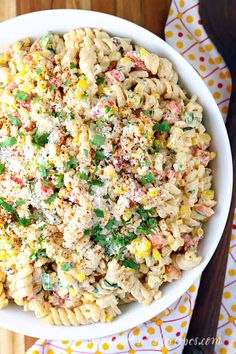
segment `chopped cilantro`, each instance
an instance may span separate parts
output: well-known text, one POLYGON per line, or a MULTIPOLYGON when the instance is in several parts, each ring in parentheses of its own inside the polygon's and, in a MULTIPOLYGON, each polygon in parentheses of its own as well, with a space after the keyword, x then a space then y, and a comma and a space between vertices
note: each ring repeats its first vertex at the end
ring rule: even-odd
POLYGON ((41 135, 38 135, 38 133, 37 129, 36 129, 33 134, 32 137, 32 143, 37 146, 40 147, 41 147, 48 143, 48 137, 49 135, 45 133, 41 135))
POLYGON ((111 109, 111 107, 110 106, 106 106, 105 109, 105 113, 108 113, 111 109))
POLYGON ((103 186, 104 184, 104 182, 98 179, 94 179, 96 180, 91 181, 91 185, 94 186, 103 186))
POLYGON ((99 85, 103 84, 105 80, 105 78, 103 77, 98 77, 96 81, 96 84, 99 85))
POLYGON ((152 217, 151 217, 147 219, 147 224, 152 228, 157 226, 157 222, 156 218, 152 217))
POLYGON ((27 219, 26 217, 22 217, 22 218, 18 216, 18 214, 16 215, 16 219, 17 221, 19 226, 25 227, 29 226, 31 222, 34 219, 36 219, 40 216, 38 215, 30 215, 27 219))
POLYGON ((97 208, 95 208, 94 210, 94 214, 95 213, 97 217, 102 218, 104 217, 104 213, 101 209, 97 208))
POLYGON ((65 168, 65 169, 67 172, 71 169, 74 168, 75 170, 78 165, 78 162, 74 156, 71 156, 68 161, 63 164, 65 168))
POLYGON ((105 194, 103 197, 103 199, 107 200, 111 197, 110 196, 109 194, 105 194))
POLYGON ((94 145, 100 146, 104 144, 106 140, 107 139, 103 136, 97 134, 95 135, 91 138, 91 143, 94 145))
POLYGON ((55 175, 57 178, 57 185, 56 183, 55 188, 59 189, 64 186, 64 181, 63 174, 55 174, 55 175))
POLYGON ((26 101, 27 100, 31 99, 30 98, 30 97, 26 92, 18 90, 16 93, 16 100, 21 103, 26 101))
POLYGON ((0 147, 6 147, 14 145, 17 143, 17 139, 14 137, 10 137, 6 139, 0 143, 0 147))
POLYGON ((56 90, 56 86, 55 85, 51 85, 50 88, 51 91, 56 90))
POLYGON ((68 262, 64 263, 61 267, 61 270, 66 272, 70 270, 72 268, 73 264, 72 262, 68 262))
POLYGON ((137 263, 130 259, 124 259, 126 260, 122 260, 124 261, 122 262, 125 267, 128 268, 135 269, 135 270, 139 268, 139 265, 137 263))
POLYGON ((76 64, 74 63, 70 63, 70 69, 74 69, 76 66, 76 64))
POLYGON ((13 116, 9 114, 7 116, 10 123, 12 125, 16 126, 21 127, 21 125, 22 125, 20 120, 13 116))
POLYGON ((168 132, 169 132, 170 128, 170 126, 168 122, 164 120, 164 121, 160 123, 156 123, 153 127, 153 131, 156 132, 154 131, 158 131, 162 134, 168 132))
POLYGON ((83 149, 84 153, 85 156, 88 157, 89 153, 88 149, 83 149))
POLYGON ((0 163, 0 175, 4 173, 5 171, 5 165, 0 163))
POLYGON ((88 179, 88 177, 86 173, 82 171, 82 173, 81 171, 79 176, 81 180, 83 180, 87 181, 88 179))
POLYGON ((44 200, 44 203, 49 204, 56 200, 56 199, 58 196, 58 194, 56 193, 54 194, 48 198, 44 200))
POLYGON ((34 262, 35 262, 41 257, 47 257, 46 250, 47 249, 43 249, 41 248, 39 249, 32 254, 29 258, 34 262))
POLYGON ((115 220, 112 220, 108 221, 108 222, 105 226, 106 229, 109 230, 110 230, 114 227, 118 226, 119 224, 119 222, 118 221, 114 219, 115 220))
POLYGON ((100 161, 104 160, 105 156, 106 155, 102 154, 104 153, 98 150, 96 150, 95 155, 95 159, 99 161, 100 161))
POLYGON ((87 236, 90 234, 90 230, 89 229, 85 229, 84 231, 84 235, 88 235, 87 236))
POLYGON ((153 173, 149 172, 151 173, 149 173, 146 175, 141 177, 141 183, 143 187, 145 185, 153 182, 155 178, 153 173))
POLYGON ((41 99, 42 101, 42 98, 38 97, 33 97, 32 102, 32 104, 35 104, 40 102, 41 99))

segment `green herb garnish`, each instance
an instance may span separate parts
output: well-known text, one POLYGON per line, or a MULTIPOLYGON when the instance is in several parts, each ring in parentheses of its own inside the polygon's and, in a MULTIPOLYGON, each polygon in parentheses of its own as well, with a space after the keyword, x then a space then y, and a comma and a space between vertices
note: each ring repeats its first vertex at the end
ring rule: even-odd
POLYGON ((37 130, 35 130, 32 137, 32 143, 37 146, 40 147, 41 147, 48 143, 48 137, 49 135, 45 133, 41 135, 38 135, 38 134, 37 130))
POLYGON ((87 181, 88 179, 88 177, 86 173, 82 171, 82 173, 81 171, 79 176, 81 180, 83 180, 87 181))
POLYGON ((149 172, 151 173, 149 173, 146 175, 141 177, 141 182, 142 186, 146 186, 145 185, 153 182, 155 178, 153 173, 149 172))
POLYGON ((66 272, 70 270, 72 268, 73 264, 72 262, 67 262, 61 266, 61 270, 66 272))
POLYGON ((38 67, 36 69, 36 74, 41 74, 42 72, 42 68, 38 67))
POLYGON ((56 86, 55 85, 51 85, 50 88, 51 91, 56 90, 56 86))
POLYGON ((20 206, 26 204, 26 201, 24 200, 16 200, 15 202, 15 206, 20 206))
POLYGON ((0 164, 0 175, 4 173, 5 171, 5 165, 4 164, 0 164))
POLYGON ((22 125, 20 120, 13 116, 9 114, 7 116, 10 123, 12 125, 16 126, 21 127, 21 125, 22 125))
POLYGON ((152 128, 154 132, 157 131, 158 131, 162 134, 170 131, 170 126, 168 122, 164 120, 164 121, 160 123, 156 123, 153 127, 154 128, 152 128))
POLYGON ((18 90, 16 93, 16 100, 21 103, 26 101, 27 100, 31 99, 30 98, 30 97, 26 92, 18 90))
POLYGON ((104 213, 101 209, 97 208, 95 208, 94 210, 94 214, 95 213, 97 217, 102 218, 104 217, 104 213))
POLYGON ((102 154, 104 153, 98 150, 96 150, 95 155, 95 159, 99 161, 100 161, 104 160, 105 156, 106 155, 102 154))
POLYGON ((70 63, 70 69, 74 69, 76 66, 76 64, 74 63, 70 63))
POLYGON ((91 143, 94 145, 100 146, 104 144, 106 140, 107 139, 103 136, 97 134, 95 135, 91 138, 91 143))
POLYGON ((47 249, 43 249, 41 248, 39 249, 32 254, 29 258, 34 262, 35 262, 41 257, 47 257, 46 250, 47 249))
POLYGON ((71 169, 74 168, 75 170, 78 165, 78 162, 74 156, 71 156, 68 161, 63 164, 65 168, 65 169, 67 172, 71 169))
POLYGON ((4 201, 2 197, 0 197, 0 206, 7 211, 11 212, 14 211, 15 211, 15 207, 14 207, 10 204, 4 201))
POLYGON ((43 178, 47 178, 49 174, 49 172, 44 165, 39 165, 39 171, 40 173, 43 178))
POLYGON ((6 139, 0 143, 0 147, 6 147, 14 145, 17 143, 17 139, 14 137, 10 137, 6 139))
POLYGON ((137 263, 130 259, 126 259, 122 262, 123 264, 126 268, 128 268, 135 269, 135 270, 139 268, 139 265, 137 263))
POLYGON ((105 80, 105 78, 103 77, 98 77, 96 81, 96 84, 99 85, 103 84, 105 80))
POLYGON ((44 35, 43 35, 39 42, 41 46, 42 47, 46 49, 47 49, 50 39, 50 35, 49 33, 44 35))
POLYGON ((56 200, 58 196, 58 194, 56 193, 54 194, 48 198, 44 200, 44 203, 49 204, 56 200))

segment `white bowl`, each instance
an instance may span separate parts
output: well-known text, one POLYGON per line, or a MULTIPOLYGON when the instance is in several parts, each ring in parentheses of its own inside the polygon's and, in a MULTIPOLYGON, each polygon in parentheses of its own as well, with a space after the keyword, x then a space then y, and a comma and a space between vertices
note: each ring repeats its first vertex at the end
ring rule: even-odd
POLYGON ((181 279, 165 286, 163 290, 163 296, 149 306, 144 306, 137 303, 133 303, 123 307, 123 314, 109 324, 100 323, 87 326, 73 327, 48 327, 35 318, 33 313, 23 312, 22 308, 12 305, 5 309, 0 311, 0 326, 31 336, 52 339, 85 339, 110 335, 130 328, 148 320, 168 307, 184 293, 201 273, 211 258, 219 242, 225 226, 229 210, 232 191, 232 161, 229 141, 223 120, 219 110, 211 94, 199 76, 185 59, 161 39, 152 33, 137 25, 117 17, 101 13, 79 10, 51 10, 47 11, 35 12, 14 18, 0 24, 0 47, 6 47, 11 43, 25 37, 37 38, 49 31, 63 34, 72 28, 87 27, 95 27, 102 28, 113 35, 130 38, 135 42, 160 56, 167 57, 174 65, 183 85, 189 93, 197 95, 204 110, 204 122, 213 139, 211 148, 217 152, 217 157, 213 163, 214 179, 214 186, 218 203, 215 209, 215 214, 207 224, 205 228, 205 238, 200 242, 199 251, 203 258, 199 266, 189 271, 184 272, 181 279))

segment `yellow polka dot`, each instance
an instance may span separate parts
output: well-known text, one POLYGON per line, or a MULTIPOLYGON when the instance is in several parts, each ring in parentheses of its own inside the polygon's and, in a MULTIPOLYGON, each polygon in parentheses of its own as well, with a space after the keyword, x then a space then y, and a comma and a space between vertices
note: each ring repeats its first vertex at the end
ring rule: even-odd
POLYGON ((209 86, 213 86, 214 84, 214 80, 210 79, 210 81, 209 79, 207 83, 208 85, 209 86))
POLYGON ((224 319, 224 315, 221 313, 220 312, 219 319, 220 320, 222 321, 224 319))
POLYGON ((138 336, 140 332, 140 329, 138 328, 134 328, 133 330, 133 334, 134 336, 138 336))
POLYGON ((33 350, 31 354, 39 354, 39 351, 37 350, 33 350))
POLYGON ((214 91, 213 96, 215 99, 219 99, 221 96, 220 92, 215 92, 214 91))
POLYGON ((192 293, 195 292, 196 288, 194 284, 187 290, 192 293))
POLYGON ((193 54, 189 54, 188 57, 190 60, 195 60, 195 55, 193 54))
POLYGON ((193 17, 189 15, 186 17, 186 22, 191 23, 193 22, 193 17))
POLYGON ((194 32, 195 35, 197 36, 201 36, 202 34, 202 30, 198 29, 197 28, 194 32))
POLYGON ((225 73, 224 72, 220 72, 219 76, 221 79, 225 79, 225 73))
POLYGON ((102 354, 102 352, 98 351, 97 351, 93 354, 102 354))
POLYGON ((173 37, 173 32, 169 30, 170 31, 167 31, 165 35, 166 35, 167 38, 169 38, 173 37))
POLYGON ((131 349, 127 352, 130 354, 135 354, 137 352, 135 350, 131 349))
POLYGON ((232 311, 235 312, 236 312, 236 304, 235 304, 231 306, 232 311))
POLYGON ((179 24, 175 24, 175 28, 181 30, 182 28, 179 24))
POLYGON ((160 318, 157 318, 156 323, 158 326, 161 326, 163 322, 160 318))
POLYGON ((187 323, 188 322, 184 321, 181 323, 181 326, 182 328, 186 327, 187 323))
POLYGON ((179 5, 180 7, 184 7, 185 5, 185 4, 184 0, 180 0, 179 5))
POLYGON ((226 91, 229 93, 233 92, 232 91, 232 85, 228 85, 226 88, 226 91))
POLYGON ((205 47, 207 51, 212 51, 213 47, 211 44, 206 44, 205 47))
POLYGON ((143 343, 137 342, 133 345, 135 345, 135 347, 140 348, 144 345, 141 344, 143 343))
POLYGON ((222 113, 226 114, 228 112, 228 108, 229 107, 225 106, 221 108, 222 113))
POLYGON ((161 350, 162 354, 166 354, 170 351, 165 347, 161 348, 161 350))
POLYGON ((178 310, 179 310, 180 313, 182 313, 186 312, 187 309, 186 306, 182 305, 183 306, 180 306, 178 310))
POLYGON ((104 350, 108 350, 109 349, 109 345, 107 343, 103 343, 102 347, 104 350))
POLYGON ((222 62, 222 61, 221 57, 216 57, 215 60, 216 65, 217 64, 221 64, 222 62))
POLYGON ((172 339, 169 339, 168 343, 171 347, 172 346, 176 344, 176 340, 174 338, 170 338, 172 339))
POLYGON ((206 71, 206 67, 204 65, 200 65, 199 68, 201 71, 206 71))
POLYGON ((235 276, 236 272, 235 269, 229 269, 228 274, 231 276, 235 276))
POLYGON ((232 241, 234 241, 235 238, 234 234, 231 234, 230 239, 232 241))
POLYGON ((73 353, 72 352, 72 349, 69 347, 64 350, 69 354, 73 353))
POLYGON ((158 342, 156 341, 151 341, 151 345, 153 346, 157 346, 158 344, 158 342))
POLYGON ((169 11, 169 16, 172 16, 174 12, 174 11, 171 7, 169 11))
POLYGON ((81 341, 77 341, 75 344, 76 347, 77 345, 77 347, 81 345, 83 343, 81 341))
POLYGON ((199 46, 198 50, 199 48, 199 52, 204 53, 205 51, 203 47, 201 46, 199 46))
POLYGON ((47 354, 54 354, 54 350, 50 349, 48 349, 47 352, 47 354))
POLYGON ((88 349, 92 349, 94 345, 91 341, 90 343, 87 344, 87 347, 88 349))
POLYGON ((183 48, 183 42, 181 41, 180 41, 176 42, 177 49, 178 48, 183 48))
POLYGON ((152 335, 153 334, 155 333, 155 329, 152 327, 148 327, 147 332, 152 335))
POLYGON ((230 328, 226 328, 225 330, 225 334, 229 336, 232 334, 232 329, 230 328))
POLYGON ((123 350, 124 349, 124 345, 120 343, 119 342, 116 346, 118 350, 123 350))
POLYGON ((225 291, 223 295, 225 299, 229 299, 231 297, 231 293, 227 291, 225 291))
POLYGON ((64 344, 68 344, 70 342, 67 340, 63 340, 62 343, 64 344))
POLYGON ((227 349, 225 347, 221 347, 223 348, 220 348, 219 353, 222 354, 226 354, 227 353, 227 349))
POLYGON ((182 14, 180 13, 177 14, 177 19, 182 19, 182 14))
POLYGON ((234 342, 233 343, 233 347, 236 348, 236 341, 234 342))
POLYGON ((212 64, 210 65, 215 64, 215 62, 213 58, 209 58, 209 61, 208 59, 209 64, 212 64))
POLYGON ((234 316, 229 316, 228 319, 229 324, 230 323, 234 323, 234 322, 236 319, 234 316))
POLYGON ((171 326, 166 326, 165 329, 167 332, 172 332, 173 331, 173 327, 171 326))

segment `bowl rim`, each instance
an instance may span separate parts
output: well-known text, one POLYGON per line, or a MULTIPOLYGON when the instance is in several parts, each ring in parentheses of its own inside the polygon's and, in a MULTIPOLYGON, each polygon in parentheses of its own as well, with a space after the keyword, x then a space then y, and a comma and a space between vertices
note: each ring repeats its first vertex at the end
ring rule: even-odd
MULTIPOLYGON (((227 221, 232 195, 233 178, 232 157, 229 141, 225 126, 219 110, 214 99, 209 90, 191 65, 178 52, 162 39, 148 30, 136 24, 116 16, 105 13, 90 10, 68 9, 55 9, 51 10, 43 10, 29 13, 17 16, 0 23, 0 36, 4 28, 11 25, 16 26, 26 20, 31 22, 35 19, 52 16, 57 16, 65 14, 67 19, 70 14, 78 14, 78 16, 91 16, 99 18, 104 21, 104 28, 107 21, 114 21, 129 27, 131 35, 126 36, 132 39, 132 30, 143 31, 143 36, 147 35, 160 44, 164 50, 172 54, 177 60, 173 62, 174 66, 179 61, 183 63, 189 70, 193 76, 199 83, 208 96, 209 101, 209 105, 212 104, 214 109, 220 119, 218 119, 219 129, 222 129, 222 134, 225 144, 227 159, 226 163, 228 171, 227 182, 227 204, 224 210, 221 223, 218 228, 218 235, 220 235, 214 245, 213 252, 202 261, 195 272, 192 273, 191 279, 186 279, 185 284, 181 287, 181 291, 178 290, 172 300, 167 301, 167 305, 161 308, 159 313, 175 302, 181 295, 185 293, 190 286, 202 272, 210 260, 222 236, 225 225, 227 221)), ((123 321, 117 321, 107 324, 98 324, 86 325, 75 327, 65 327, 61 326, 55 327, 50 327, 44 326, 40 333, 32 325, 27 325, 25 320, 23 327, 20 319, 16 320, 15 315, 16 311, 15 307, 11 306, 6 309, 0 311, 0 326, 34 337, 42 336, 46 336, 51 339, 91 339, 106 336, 129 329, 142 323, 148 320, 156 314, 155 309, 155 305, 160 300, 156 300, 148 307, 143 307, 142 316, 135 317, 120 315, 125 317, 123 321), (9 322, 5 321, 9 317, 9 322)), ((104 30, 109 32, 109 28, 104 30)), ((25 316, 30 320, 31 317, 25 316)), ((87 22, 91 22, 89 18, 87 22)), ((80 28, 79 23, 77 28, 80 28)), ((17 34, 14 36, 17 38, 17 34)))

